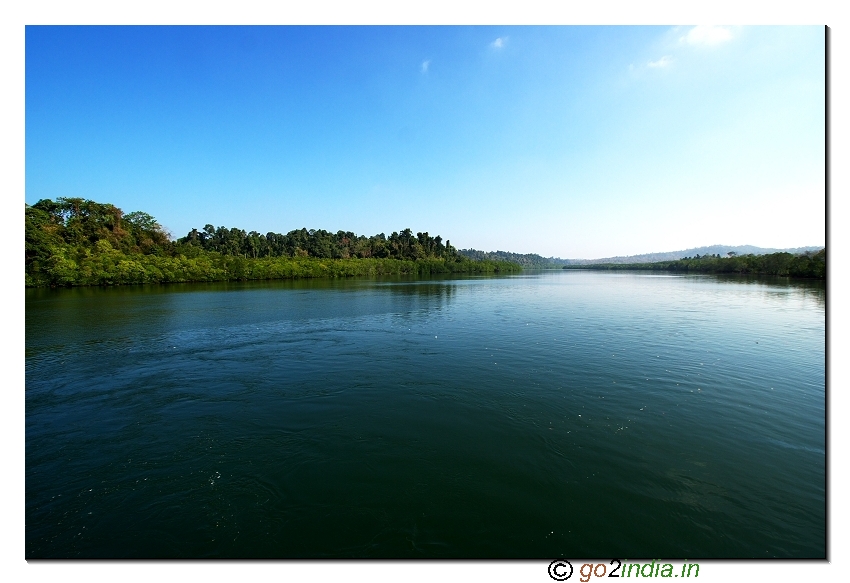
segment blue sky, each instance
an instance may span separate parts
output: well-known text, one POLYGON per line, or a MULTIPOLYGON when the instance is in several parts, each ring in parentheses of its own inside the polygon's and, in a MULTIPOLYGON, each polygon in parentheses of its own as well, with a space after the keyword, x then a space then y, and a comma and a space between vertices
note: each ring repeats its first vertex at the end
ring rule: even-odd
POLYGON ((449 26, 445 27, 26 27, 26 201, 75 195, 153 214, 176 237, 207 224, 283 233, 299 227, 349 230, 368 235, 407 228, 441 235, 457 247, 588 258, 671 250, 718 243, 787 247, 825 244, 825 91, 823 27, 586 27, 449 26))

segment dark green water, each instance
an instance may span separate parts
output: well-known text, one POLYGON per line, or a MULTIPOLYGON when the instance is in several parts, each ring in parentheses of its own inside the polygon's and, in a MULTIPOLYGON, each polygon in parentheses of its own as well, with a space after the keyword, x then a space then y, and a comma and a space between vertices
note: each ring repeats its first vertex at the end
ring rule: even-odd
POLYGON ((670 557, 825 557, 825 295, 824 284, 714 277, 559 271, 499 278, 315 281, 26 291, 26 557, 670 557))

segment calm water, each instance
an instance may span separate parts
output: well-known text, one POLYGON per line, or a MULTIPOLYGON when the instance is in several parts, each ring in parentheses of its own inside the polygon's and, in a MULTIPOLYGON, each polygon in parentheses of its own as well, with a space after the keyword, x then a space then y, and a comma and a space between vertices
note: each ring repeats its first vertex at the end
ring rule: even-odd
POLYGON ((673 557, 823 557, 825 553, 825 292, 823 284, 731 278, 557 271, 498 278, 314 281, 26 291, 26 557, 673 557))

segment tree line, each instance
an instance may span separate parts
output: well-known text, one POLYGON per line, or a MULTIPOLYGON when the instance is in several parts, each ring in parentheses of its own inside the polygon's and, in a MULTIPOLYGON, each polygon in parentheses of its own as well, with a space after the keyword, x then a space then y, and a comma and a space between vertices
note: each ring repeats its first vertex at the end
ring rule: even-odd
POLYGON ((428 232, 414 234, 410 229, 394 232, 388 237, 383 233, 368 237, 344 231, 333 233, 323 230, 305 229, 293 230, 285 234, 270 232, 264 235, 255 231, 247 232, 241 229, 221 227, 216 228, 209 223, 200 231, 193 229, 184 237, 177 240, 178 244, 197 246, 205 250, 249 258, 280 257, 310 257, 334 259, 365 258, 386 258, 408 260, 443 258, 452 260, 458 258, 458 252, 447 240, 444 246, 441 236, 431 237, 428 232))
POLYGON ((727 257, 722 257, 718 254, 697 255, 676 260, 649 263, 615 264, 611 263, 601 264, 565 266, 564 269, 639 270, 658 270, 678 272, 744 274, 782 276, 799 278, 826 279, 826 248, 815 252, 808 251, 797 254, 782 252, 760 255, 748 254, 739 256, 734 252, 729 252, 727 257))
POLYGON ((520 254, 503 251, 487 252, 474 249, 462 249, 457 252, 470 259, 481 260, 507 261, 519 264, 524 268, 534 268, 538 269, 553 268, 557 268, 558 264, 563 264, 563 260, 552 258, 545 258, 537 254, 520 254))
POLYGON ((382 233, 371 237, 359 236, 351 232, 300 229, 284 234, 270 232, 264 235, 254 231, 208 225, 201 230, 193 229, 184 237, 173 240, 151 214, 139 211, 126 214, 115 205, 78 198, 58 198, 54 200, 44 199, 26 207, 25 250, 25 278, 27 286, 111 285, 119 284, 319 277, 345 277, 359 275, 426 275, 434 273, 487 273, 520 271, 520 265, 503 261, 474 261, 460 255, 447 239, 405 229, 387 236, 382 233))

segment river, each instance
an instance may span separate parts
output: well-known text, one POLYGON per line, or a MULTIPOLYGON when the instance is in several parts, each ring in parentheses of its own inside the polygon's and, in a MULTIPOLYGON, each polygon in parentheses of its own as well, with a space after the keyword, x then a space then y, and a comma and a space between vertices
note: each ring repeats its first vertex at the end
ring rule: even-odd
POLYGON ((362 557, 487 558, 619 557, 623 558, 824 557, 826 552, 825 469, 825 286, 782 279, 559 270, 509 276, 323 280, 26 290, 26 558, 362 557))

